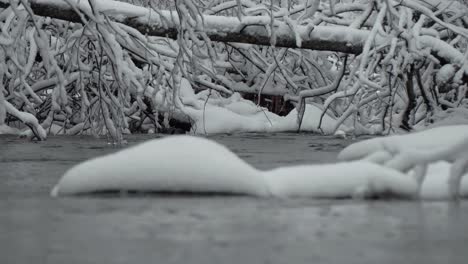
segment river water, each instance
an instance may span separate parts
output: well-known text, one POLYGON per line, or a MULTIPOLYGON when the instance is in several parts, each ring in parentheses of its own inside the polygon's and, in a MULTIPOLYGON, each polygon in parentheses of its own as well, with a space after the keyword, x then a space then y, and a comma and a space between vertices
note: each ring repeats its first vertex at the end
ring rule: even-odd
MULTIPOLYGON (((100 263, 305 263, 393 263, 468 263, 468 202, 370 201, 254 198, 250 197, 189 197, 179 196, 115 197, 73 197, 54 199, 49 196, 50 189, 67 169, 83 160, 120 150, 104 141, 90 137, 51 137, 45 142, 36 143, 10 136, 0 136, 0 263, 57 263, 100 263)), ((210 136, 215 140, 225 145, 256 168, 265 169, 294 164, 335 162, 337 153, 353 141, 307 134, 242 134, 210 136)), ((148 135, 133 135, 128 138, 129 146, 156 136, 148 135)))

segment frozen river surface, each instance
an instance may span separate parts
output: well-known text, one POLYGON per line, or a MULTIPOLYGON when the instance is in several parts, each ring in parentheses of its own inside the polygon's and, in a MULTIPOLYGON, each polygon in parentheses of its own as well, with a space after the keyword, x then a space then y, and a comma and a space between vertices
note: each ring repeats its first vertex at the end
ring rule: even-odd
MULTIPOLYGON (((48 195, 51 188, 68 168, 83 160, 119 150, 103 141, 88 137, 53 137, 45 142, 35 143, 7 136, 0 136, 0 264, 31 263, 37 264, 48 263, 60 264, 149 263, 308 263, 384 264, 405 263, 437 264, 441 263, 468 264, 468 203, 400 201, 352 201, 348 200, 264 199, 245 197, 179 197, 175 196, 123 197, 81 197, 53 199, 48 195)), ((234 136, 221 135, 210 137, 225 145, 255 167, 265 169, 294 164, 334 162, 337 152, 352 142, 329 137, 300 134, 279 134, 273 135, 246 134, 234 136)), ((149 139, 148 135, 128 137, 129 145, 149 139)))

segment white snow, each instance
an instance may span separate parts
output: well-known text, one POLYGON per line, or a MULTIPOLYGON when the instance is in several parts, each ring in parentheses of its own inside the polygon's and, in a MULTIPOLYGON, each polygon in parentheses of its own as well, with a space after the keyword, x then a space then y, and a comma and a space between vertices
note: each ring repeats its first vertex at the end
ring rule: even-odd
POLYGON ((200 110, 188 108, 185 111, 194 122, 192 125, 192 132, 196 134, 230 133, 239 132, 268 132, 270 125, 268 120, 262 112, 250 115, 240 115, 225 108, 212 105, 207 105, 206 108, 200 110))
MULTIPOLYGON (((322 111, 319 107, 311 104, 307 104, 303 119, 303 122, 301 126, 301 131, 310 131, 320 133, 329 134, 333 134, 335 133, 334 129, 338 121, 333 117, 327 114, 324 115, 321 126, 321 131, 318 127, 319 122, 322 111)), ((286 131, 291 131, 291 128, 294 128, 294 132, 297 127, 297 110, 293 109, 285 118, 283 126, 284 126, 286 131)), ((340 125, 340 130, 348 130, 344 125, 340 125)))
POLYGON ((345 161, 356 160, 364 160, 376 163, 389 168, 397 170, 403 173, 413 169, 415 172, 409 172, 417 181, 422 181, 421 192, 420 194, 422 198, 433 199, 453 197, 459 194, 461 196, 467 196, 468 188, 467 182, 468 180, 467 172, 462 169, 466 167, 468 155, 468 125, 453 125, 451 126, 442 126, 404 135, 397 135, 366 140, 351 145, 346 148, 338 155, 338 159, 345 161), (458 176, 461 176, 461 182, 459 186, 457 182, 458 176), (423 171, 425 166, 427 166, 427 171, 423 171), (415 173, 418 168, 420 173, 415 173), (444 162, 453 162, 453 164, 444 162), (456 193, 457 188, 460 191, 456 193))
POLYGON ((365 198, 377 196, 406 197, 411 197, 417 193, 417 184, 412 178, 393 170, 371 163, 358 161, 323 165, 305 165, 280 168, 270 171, 264 173, 270 188, 270 192, 276 196, 285 197, 295 197, 300 196, 318 198, 365 198))
MULTIPOLYGON (((224 98, 215 91, 210 92, 206 90, 195 94, 190 84, 186 79, 181 79, 180 96, 181 101, 190 106, 185 106, 182 112, 192 120, 192 133, 197 134, 210 134, 223 133, 246 132, 285 132, 297 130, 297 110, 293 109, 286 117, 279 116, 263 108, 248 100, 243 99, 239 93, 232 93, 230 97, 224 98)), ((317 106, 307 103, 301 128, 301 131, 305 131, 328 134, 333 134, 336 126, 337 120, 333 117, 327 114, 324 115, 320 130, 318 127, 322 110, 317 106)), ((340 129, 347 130, 345 126, 341 124, 340 129)))
POLYGON ((433 116, 431 118, 433 122, 433 123, 428 126, 429 127, 448 126, 451 125, 459 125, 468 124, 468 100, 466 100, 465 106, 461 106, 457 108, 450 108, 444 111, 439 111, 435 112, 433 116))
POLYGON ((18 135, 22 132, 18 129, 13 127, 11 127, 5 124, 1 125, 0 126, 0 135, 3 134, 18 135))
POLYGON ((186 136, 177 136, 161 139, 156 139, 107 156, 99 157, 79 164, 68 171, 57 184, 52 192, 53 195, 64 195, 104 191, 127 190, 135 191, 196 192, 215 192, 264 196, 269 194, 265 183, 256 170, 239 158, 225 147, 212 141, 202 138, 186 136))
MULTIPOLYGON (((451 163, 440 161, 442 162, 437 162, 430 165, 425 180, 422 185, 420 194, 421 198, 426 199, 433 199, 438 200, 449 199, 450 195, 448 183, 451 163)), ((462 179, 460 187, 460 197, 468 197, 468 175, 465 175, 462 179)))
POLYGON ((20 111, 15 108, 12 104, 7 101, 4 102, 6 108, 6 112, 9 113, 30 126, 35 129, 35 131, 40 140, 44 140, 47 136, 47 133, 39 123, 35 116, 29 113, 20 111))
MULTIPOLYGON (((294 108, 286 117, 279 116, 246 100, 231 103, 221 106, 213 105, 209 103, 203 109, 197 109, 186 107, 184 113, 190 116, 193 121, 193 125, 192 132, 196 134, 230 133, 239 132, 285 132, 297 130, 297 112, 294 108)), ((337 121, 332 117, 328 115, 324 116, 321 126, 322 130, 318 129, 318 125, 322 111, 316 106, 307 104, 301 129, 301 131, 306 131, 329 134, 332 134, 337 121)))
POLYGON ((468 125, 455 125, 453 126, 443 126, 416 132, 414 133, 375 138, 359 142, 351 145, 346 148, 338 154, 338 159, 346 161, 351 160, 362 159, 367 157, 380 151, 396 153, 398 152, 419 151, 426 151, 428 152, 441 149, 455 149, 464 143, 468 142, 468 125))
POLYGON ((456 71, 455 67, 454 66, 450 64, 447 64, 441 67, 436 76, 436 81, 440 84, 444 84, 448 83, 451 78, 455 75, 456 71))
MULTIPOLYGON (((216 193, 227 193, 266 197, 350 198, 395 197, 412 198, 417 196, 418 186, 413 176, 375 164, 364 161, 360 161, 323 165, 304 165, 279 168, 268 171, 258 171, 239 158, 225 147, 207 139, 189 136, 174 136, 165 138, 152 140, 116 153, 86 161, 72 168, 64 175, 50 193, 55 196, 82 194, 104 191, 134 191, 216 193)), ((428 178, 422 189, 422 199, 442 199, 448 197, 448 187, 442 184, 447 174, 448 164, 435 165, 430 167, 428 178)), ((461 195, 468 195, 468 180, 464 179, 462 186, 461 195)))

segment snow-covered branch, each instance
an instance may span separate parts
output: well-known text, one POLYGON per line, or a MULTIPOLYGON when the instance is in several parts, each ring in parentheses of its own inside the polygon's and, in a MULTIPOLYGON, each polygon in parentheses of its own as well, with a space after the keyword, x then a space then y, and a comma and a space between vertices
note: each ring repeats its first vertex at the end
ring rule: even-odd
MULTIPOLYGON (((279 1, 236 0, 223 2, 200 0, 199 5, 183 0, 171 4, 169 9, 163 11, 155 0, 145 2, 145 7, 112 0, 89 1, 67 0, 0 0, 0 56, 0 124, 11 125, 39 134, 34 118, 48 133, 71 130, 80 133, 106 134, 118 141, 122 139, 122 133, 161 131, 176 120, 194 126, 200 119, 199 110, 220 102, 218 96, 229 100, 238 100, 236 92, 241 92, 261 107, 285 111, 292 108, 279 105, 282 94, 301 103, 291 113, 301 118, 310 103, 323 112, 317 119, 327 117, 338 120, 327 132, 332 132, 344 124, 347 133, 388 133, 403 127, 410 130, 435 122, 454 110, 468 107, 468 41, 466 37, 467 7, 458 1, 448 5, 437 0, 411 1, 376 0, 370 1, 279 1), (26 120, 16 113, 30 113, 31 119, 26 120), (340 59, 343 54, 349 54, 345 64, 340 59), (201 97, 207 102, 200 105, 201 97)), ((275 127, 273 113, 265 111, 269 126, 275 127)))

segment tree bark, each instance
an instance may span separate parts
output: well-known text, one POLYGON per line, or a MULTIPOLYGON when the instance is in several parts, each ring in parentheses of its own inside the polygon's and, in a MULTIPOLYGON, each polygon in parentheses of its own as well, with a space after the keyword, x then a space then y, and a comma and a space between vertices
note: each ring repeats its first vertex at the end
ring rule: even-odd
POLYGON ((414 83, 413 79, 414 75, 414 66, 411 66, 410 70, 406 75, 406 90, 408 98, 408 101, 403 117, 400 127, 405 130, 409 131, 412 130, 412 125, 410 124, 411 114, 413 110, 416 106, 416 97, 414 89, 414 83))

